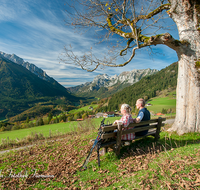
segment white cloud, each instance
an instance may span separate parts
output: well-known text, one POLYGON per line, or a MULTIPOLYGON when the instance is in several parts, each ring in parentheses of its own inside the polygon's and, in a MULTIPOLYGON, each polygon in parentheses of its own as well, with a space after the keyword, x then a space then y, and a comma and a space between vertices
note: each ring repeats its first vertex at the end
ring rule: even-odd
POLYGON ((66 87, 79 86, 77 85, 83 84, 79 82, 75 82, 69 81, 71 82, 60 82, 60 84, 66 87))
POLYGON ((20 17, 19 16, 19 15, 23 15, 22 16, 28 12, 29 12, 29 11, 25 3, 19 0, 14 0, 10 1, 6 0, 1 0, 0 7, 0 21, 10 21, 15 20, 20 17))

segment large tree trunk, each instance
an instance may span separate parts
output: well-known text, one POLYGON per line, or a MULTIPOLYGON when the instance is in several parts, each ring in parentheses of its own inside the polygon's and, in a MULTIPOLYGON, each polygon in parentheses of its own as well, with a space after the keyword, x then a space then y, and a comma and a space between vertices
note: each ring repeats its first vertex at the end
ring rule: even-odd
POLYGON ((197 80, 194 76, 194 72, 192 72, 191 65, 194 64, 194 57, 193 59, 189 57, 192 60, 188 60, 188 56, 182 55, 180 60, 179 63, 178 75, 177 92, 176 116, 175 121, 171 129, 171 130, 175 131, 179 134, 181 134, 191 132, 200 132, 200 88, 198 84, 197 85, 197 80))
POLYGON ((180 40, 183 44, 182 47, 178 48, 177 52, 179 59, 178 75, 177 88, 177 95, 176 116, 175 121, 170 131, 177 131, 178 134, 182 134, 190 132, 200 132, 200 82, 199 77, 200 73, 200 69, 199 65, 200 61, 200 33, 199 29, 200 15, 200 5, 199 0, 171 0, 172 7, 170 11, 171 15, 177 26, 179 33, 180 40))

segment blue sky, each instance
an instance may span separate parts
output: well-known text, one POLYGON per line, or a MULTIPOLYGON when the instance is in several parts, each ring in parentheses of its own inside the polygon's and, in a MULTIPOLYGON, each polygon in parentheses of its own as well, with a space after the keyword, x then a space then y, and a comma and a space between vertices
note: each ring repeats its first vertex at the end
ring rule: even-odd
MULTIPOLYGON (((155 47, 159 53, 154 55, 149 56, 147 51, 140 50, 135 53, 137 53, 133 61, 126 66, 121 68, 111 68, 107 67, 103 69, 99 69, 92 73, 68 64, 60 63, 58 57, 64 50, 64 46, 71 44, 79 55, 83 54, 85 49, 93 46, 97 40, 92 34, 81 34, 75 33, 73 29, 68 26, 66 26, 64 21, 66 17, 65 10, 68 8, 64 6, 66 0, 11 0, 13 1, 5 0, 1 0, 0 7, 0 51, 10 54, 14 54, 44 70, 48 75, 52 77, 64 86, 68 87, 77 85, 92 81, 94 77, 100 74, 107 74, 110 76, 117 74, 118 75, 124 71, 129 71, 135 69, 144 69, 148 68, 155 69, 161 69, 178 60, 176 52, 165 46, 160 45, 155 47)), ((98 50, 102 53, 107 51, 106 46, 101 45, 98 50)), ((177 30, 170 31, 174 38, 178 38, 177 30)))

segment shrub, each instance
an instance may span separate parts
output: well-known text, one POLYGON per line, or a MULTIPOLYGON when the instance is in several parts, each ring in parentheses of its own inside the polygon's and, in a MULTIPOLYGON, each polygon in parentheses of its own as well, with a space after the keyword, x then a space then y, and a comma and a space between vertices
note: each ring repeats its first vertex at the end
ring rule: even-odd
POLYGON ((167 114, 167 109, 165 109, 163 108, 161 112, 163 114, 167 114))

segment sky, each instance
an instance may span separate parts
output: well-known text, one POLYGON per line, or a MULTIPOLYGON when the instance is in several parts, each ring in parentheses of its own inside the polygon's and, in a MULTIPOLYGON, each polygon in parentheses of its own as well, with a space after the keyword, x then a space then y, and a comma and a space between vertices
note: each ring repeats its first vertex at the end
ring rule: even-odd
MULTIPOLYGON (((65 21, 66 17, 65 9, 69 8, 65 6, 65 0, 11 0, 13 1, 5 0, 0 0, 0 51, 9 54, 14 54, 44 70, 48 75, 58 81, 62 86, 69 87, 76 86, 87 82, 91 82, 94 78, 96 76, 100 74, 106 74, 110 76, 117 75, 124 71, 130 71, 134 69, 147 69, 147 68, 160 70, 174 62, 178 61, 178 59, 175 51, 165 46, 160 45, 153 48, 158 53, 150 56, 147 51, 138 50, 135 57, 129 64, 124 67, 119 68, 107 67, 103 69, 99 69, 93 72, 88 72, 72 65, 60 62, 59 57, 64 51, 64 46, 72 45, 75 50, 79 55, 83 54, 85 49, 89 47, 94 47, 97 40, 95 36, 90 33, 80 34, 75 32, 71 27, 66 25, 65 21)), ((96 49, 102 53, 107 52, 107 47, 102 45, 96 49)), ((170 32, 174 38, 178 39, 178 33, 176 29, 170 32)))

